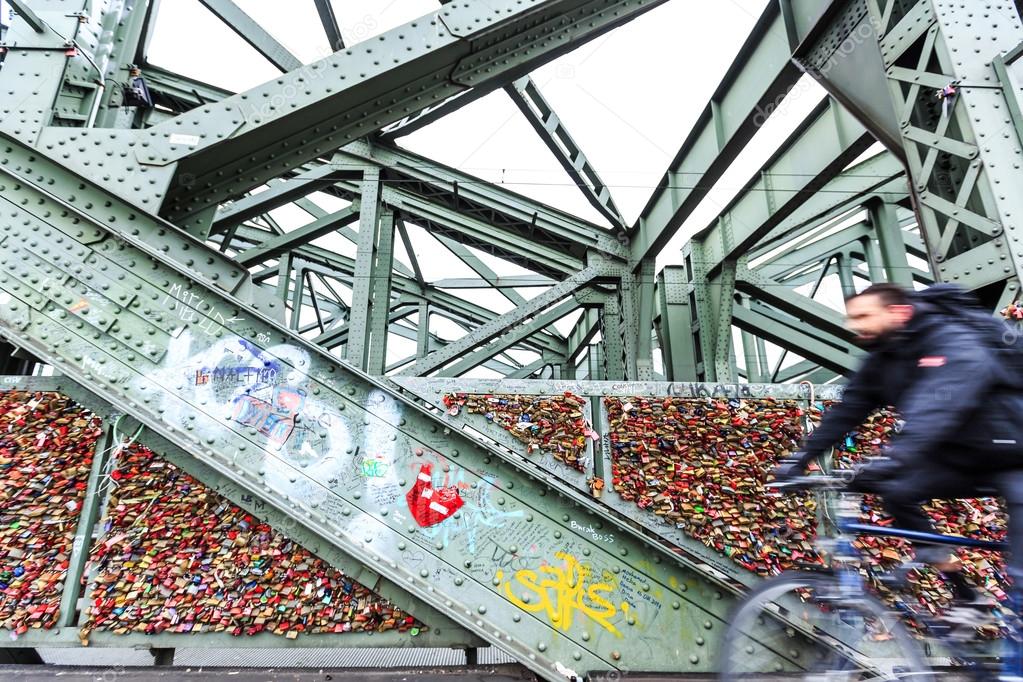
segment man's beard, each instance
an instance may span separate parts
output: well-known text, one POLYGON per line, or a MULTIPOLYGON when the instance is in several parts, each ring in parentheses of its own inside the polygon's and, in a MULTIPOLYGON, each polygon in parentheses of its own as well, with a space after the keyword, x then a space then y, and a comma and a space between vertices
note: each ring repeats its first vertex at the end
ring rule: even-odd
POLYGON ((888 340, 893 337, 893 332, 890 330, 880 333, 872 337, 867 337, 855 336, 852 341, 856 346, 868 352, 872 352, 885 345, 888 340))

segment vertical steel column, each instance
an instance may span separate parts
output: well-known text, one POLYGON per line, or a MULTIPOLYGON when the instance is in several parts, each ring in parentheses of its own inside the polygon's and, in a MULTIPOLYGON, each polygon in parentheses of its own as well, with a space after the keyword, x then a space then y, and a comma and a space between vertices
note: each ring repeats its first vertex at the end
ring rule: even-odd
POLYGON ((705 363, 705 368, 712 364, 714 376, 708 376, 707 380, 722 382, 735 383, 737 378, 732 337, 732 314, 734 303, 736 273, 740 263, 745 263, 745 257, 738 261, 728 260, 723 263, 720 274, 713 283, 708 283, 708 297, 711 302, 713 333, 713 363, 705 363))
POLYGON ((867 204, 869 220, 876 234, 883 264, 887 277, 887 281, 907 287, 912 287, 912 276, 907 257, 905 245, 897 215, 896 206, 880 200, 875 200, 867 204))
POLYGON ((601 322, 601 343, 598 347, 602 349, 604 373, 607 380, 621 380, 625 379, 624 349, 621 332, 622 316, 617 297, 609 296, 603 305, 600 318, 601 322))
POLYGON ((416 360, 424 358, 430 352, 429 343, 430 339, 429 326, 429 304, 425 301, 421 301, 418 306, 417 343, 416 360))
MULTIPOLYGON (((741 330, 741 339, 745 363, 746 378, 749 383, 759 383, 764 382, 763 373, 767 366, 761 363, 758 351, 759 351, 758 338, 748 331, 741 330)), ((746 308, 749 308, 749 297, 743 295, 739 304, 746 308)))
POLYGON ((666 378, 670 381, 697 381, 698 374, 697 367, 698 346, 696 342, 693 327, 693 311, 683 268, 676 266, 667 266, 658 274, 657 289, 659 308, 659 333, 666 378))
POLYGON ((370 337, 370 316, 373 290, 372 283, 375 261, 375 249, 381 213, 380 198, 380 172, 378 168, 366 168, 361 186, 360 216, 357 245, 357 254, 353 278, 352 300, 346 358, 350 363, 363 369, 367 367, 370 337))
POLYGON ((855 283, 852 266, 852 260, 851 255, 848 250, 837 253, 837 267, 843 298, 848 298, 856 293, 855 283))
POLYGON ((618 295, 619 319, 619 334, 623 357, 623 379, 635 380, 637 372, 637 351, 639 332, 638 289, 636 276, 631 273, 626 273, 621 276, 617 290, 618 295))
POLYGON ((606 370, 604 359, 603 343, 589 345, 587 356, 587 375, 586 379, 591 381, 607 379, 606 370))
POLYGON ((115 445, 112 421, 104 425, 102 437, 97 440, 89 475, 66 573, 61 599, 59 621, 60 627, 72 627, 78 622, 77 603, 82 591, 82 580, 90 552, 94 528, 104 501, 100 489, 102 478, 110 452, 115 445))
POLYGON ((386 355, 390 310, 391 283, 393 267, 395 224, 395 216, 392 210, 382 210, 380 218, 375 253, 375 259, 371 283, 370 319, 369 324, 370 337, 368 358, 366 368, 370 374, 383 375, 386 367, 386 355))
POLYGON ((867 236, 862 239, 861 243, 867 263, 871 284, 885 282, 885 270, 877 244, 872 237, 867 236))
POLYGON ((636 351, 636 374, 631 379, 641 381, 651 381, 653 377, 653 363, 652 322, 656 303, 655 298, 655 260, 651 258, 642 261, 638 274, 638 321, 636 351))
POLYGON ((685 277, 688 283, 690 302, 693 313, 692 335, 696 353, 696 381, 713 381, 715 370, 715 351, 714 340, 716 328, 706 271, 703 243, 692 239, 683 249, 683 256, 685 271, 685 277))

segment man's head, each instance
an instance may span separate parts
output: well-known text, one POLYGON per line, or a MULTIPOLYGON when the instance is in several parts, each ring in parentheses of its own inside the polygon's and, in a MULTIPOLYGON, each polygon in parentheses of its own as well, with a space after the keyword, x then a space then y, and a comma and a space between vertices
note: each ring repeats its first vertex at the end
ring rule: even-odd
POLYGON ((856 343, 867 348, 873 347, 890 334, 905 326, 912 317, 913 309, 907 290, 899 286, 891 284, 876 284, 846 299, 846 326, 856 334, 856 343))

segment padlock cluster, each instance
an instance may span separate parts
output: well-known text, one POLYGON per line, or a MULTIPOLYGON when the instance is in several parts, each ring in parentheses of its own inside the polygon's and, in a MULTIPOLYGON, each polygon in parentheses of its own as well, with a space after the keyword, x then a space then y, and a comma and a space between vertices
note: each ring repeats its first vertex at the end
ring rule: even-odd
POLYGON ((268 632, 294 639, 303 633, 333 633, 398 630, 417 635, 422 625, 380 597, 143 447, 131 447, 120 453, 111 476, 114 482, 101 536, 94 544, 90 558, 95 585, 89 597, 87 618, 79 635, 85 645, 92 630, 108 630, 117 633, 170 633, 227 632, 236 636, 268 632))
POLYGON ((101 431, 98 419, 66 398, 54 393, 29 393, 18 391, 0 391, 0 627, 17 636, 32 628, 51 628, 57 623, 62 592, 95 447, 101 431))
POLYGON ((1004 319, 1011 321, 1023 321, 1023 303, 1016 301, 1011 303, 1001 310, 1000 313, 1004 319))
POLYGON ((757 574, 769 575, 796 564, 821 564, 821 559, 812 544, 816 524, 815 501, 809 494, 767 496, 763 485, 777 460, 793 452, 802 435, 804 412, 796 401, 658 397, 606 397, 612 452, 612 481, 615 490, 626 500, 631 500, 757 574))
POLYGON ((470 413, 483 415, 486 420, 500 425, 516 438, 526 444, 527 454, 541 451, 549 453, 559 460, 583 472, 587 437, 595 437, 584 416, 585 399, 568 392, 555 396, 517 395, 485 395, 458 393, 445 395, 443 401, 450 415, 458 414, 463 408, 470 413))

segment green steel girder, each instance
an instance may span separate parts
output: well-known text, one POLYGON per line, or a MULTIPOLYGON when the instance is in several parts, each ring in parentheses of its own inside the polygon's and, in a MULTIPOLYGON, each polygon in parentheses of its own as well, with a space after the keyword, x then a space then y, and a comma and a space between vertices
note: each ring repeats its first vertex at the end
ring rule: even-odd
POLYGON ((301 68, 304 64, 282 45, 269 33, 231 0, 198 0, 204 6, 267 60, 281 71, 286 72, 301 68))
POLYGON ((668 381, 696 381, 702 370, 699 366, 703 360, 696 357, 701 348, 694 342, 694 332, 693 327, 695 316, 689 294, 691 287, 686 281, 684 268, 677 266, 667 266, 658 274, 657 285, 658 314, 657 329, 663 356, 665 374, 668 381))
MULTIPOLYGON (((544 287, 554 286, 557 282, 549 278, 538 275, 518 275, 516 276, 496 276, 484 278, 449 278, 432 281, 431 286, 443 289, 479 289, 488 287, 499 289, 544 287)), ((515 292, 504 292, 510 294, 515 292)))
POLYGON ((595 336, 599 328, 599 311, 594 308, 585 308, 582 315, 568 335, 567 344, 567 361, 574 362, 586 348, 595 336))
MULTIPOLYGON (((487 285, 498 290, 500 294, 516 306, 525 303, 526 299, 512 288, 499 286, 501 279, 494 271, 477 257, 465 246, 446 237, 435 235, 436 239, 442 243, 448 250, 479 275, 487 285)), ((557 281, 540 276, 532 276, 544 283, 538 286, 553 286, 557 281)), ((453 288, 453 284, 444 284, 434 281, 433 286, 440 288, 453 288)), ((412 251, 411 245, 406 238, 405 244, 407 254, 412 251)), ((527 280, 530 276, 525 276, 527 280)))
POLYGON ((816 363, 804 360, 796 363, 791 366, 784 369, 780 369, 771 377, 773 381, 784 382, 811 381, 811 383, 823 383, 832 381, 840 376, 834 372, 821 367, 816 363))
POLYGON ((714 276, 725 261, 732 260, 747 252, 817 191, 822 188, 873 143, 873 139, 853 117, 830 98, 825 98, 765 164, 740 193, 723 211, 713 225, 699 232, 695 238, 704 244, 703 254, 707 276, 714 276))
POLYGON ((811 334, 826 338, 828 342, 841 348, 848 354, 855 354, 856 350, 851 341, 853 334, 845 328, 843 315, 808 297, 800 295, 785 286, 774 283, 768 278, 746 271, 737 274, 737 288, 755 300, 769 305, 791 316, 802 324, 808 326, 811 334))
MULTIPOLYGON (((482 366, 505 376, 509 376, 516 372, 520 371, 520 367, 508 364, 495 359, 491 359, 484 362, 482 366)), ((415 341, 419 341, 419 330, 406 327, 402 325, 393 325, 390 332, 404 338, 415 341)), ((421 357, 417 350, 416 354, 399 360, 386 366, 386 373, 390 374, 415 361, 416 357, 421 357)), ((443 347, 448 342, 431 333, 425 351, 429 352, 443 347)))
MULTIPOLYGON (((690 559, 655 541, 585 493, 559 487, 560 498, 549 494, 549 474, 535 463, 452 430, 441 417, 395 394, 389 386, 338 362, 216 284, 237 277, 203 275, 203 256, 216 253, 121 201, 10 139, 0 147, 2 251, 7 267, 0 275, 0 326, 4 335, 95 391, 163 437, 214 467, 240 490, 277 507, 324 543, 356 558, 548 679, 561 679, 556 665, 568 660, 582 670, 637 668, 677 670, 679 634, 723 627, 732 599, 715 599, 710 568, 691 569, 690 559), (627 617, 616 607, 604 619, 589 617, 556 624, 504 597, 497 565, 472 548, 492 539, 502 543, 523 533, 544 562, 583 556, 594 576, 634 575, 650 585, 656 604, 639 598, 627 617), (277 364, 291 394, 302 395, 303 436, 293 442, 265 429, 205 383, 191 385, 195 368, 227 351, 277 364), (485 490, 502 522, 476 525, 470 507, 449 525, 447 540, 410 522, 400 501, 411 484, 397 472, 415 473, 425 461, 450 468, 473 490, 485 490), (340 463, 353 461, 355 444, 368 451, 389 453, 395 474, 387 494, 362 481, 333 480, 340 463), (608 523, 617 530, 612 548, 561 521, 568 512, 582 528, 608 523), (197 259, 191 268, 165 259, 161 243, 180 253, 187 246, 197 259), (37 177, 54 179, 54 185, 40 186, 37 177), (405 552, 409 545, 417 552, 413 563, 405 552), (472 528, 472 536, 455 531, 472 528)), ((685 669, 710 670, 714 660, 695 656, 685 669)), ((614 580, 612 605, 627 597, 625 584, 614 580)))
POLYGON ((496 4, 457 3, 296 70, 249 91, 191 111, 146 131, 94 132, 89 136, 50 129, 43 136, 43 145, 80 145, 99 136, 106 146, 125 147, 131 142, 148 144, 143 152, 121 159, 66 158, 64 162, 82 169, 86 160, 110 174, 110 181, 99 178, 110 190, 176 222, 181 228, 201 234, 208 228, 208 213, 221 203, 373 131, 411 111, 475 86, 501 85, 656 6, 665 0, 534 0, 524 3, 502 0, 496 4))
POLYGON ((780 3, 770 1, 707 105, 703 110, 659 184, 629 232, 632 260, 637 262, 656 255, 668 242, 765 121, 780 105, 785 96, 800 77, 800 72, 790 61, 794 45, 780 3))
MULTIPOLYGON (((900 158, 904 158, 899 122, 891 102, 882 88, 861 86, 865 82, 884 82, 886 69, 876 48, 879 22, 872 21, 868 15, 866 4, 861 0, 831 0, 821 3, 793 3, 792 16, 802 41, 792 60, 817 80, 870 130, 874 137, 900 158), (858 87, 833 87, 833 83, 858 83, 858 87)), ((899 41, 902 50, 909 46, 899 41)))
POLYGON ((752 261, 781 244, 787 244, 791 239, 834 219, 877 201, 895 204, 908 199, 909 192, 902 164, 892 155, 886 152, 874 156, 843 171, 825 185, 821 190, 806 197, 804 203, 772 230, 748 252, 752 261))
POLYGON ((347 361, 372 374, 384 374, 393 263, 395 224, 394 212, 379 207, 379 173, 374 170, 368 170, 363 184, 361 213, 357 245, 358 249, 352 286, 352 300, 348 341, 345 347, 347 361))
POLYGON ((849 226, 834 234, 803 244, 793 244, 792 249, 777 254, 756 266, 755 271, 760 275, 783 282, 785 277, 793 271, 810 263, 817 262, 830 257, 846 246, 872 237, 873 227, 865 221, 849 226))
POLYGON ((530 76, 527 75, 504 87, 506 92, 569 176, 573 178, 588 202, 616 228, 621 229, 625 228, 625 221, 612 199, 609 188, 603 183, 595 169, 572 137, 567 128, 530 76))
POLYGON ((14 10, 29 26, 34 31, 41 34, 46 32, 47 28, 43 21, 31 8, 24 0, 9 0, 11 6, 14 10))

